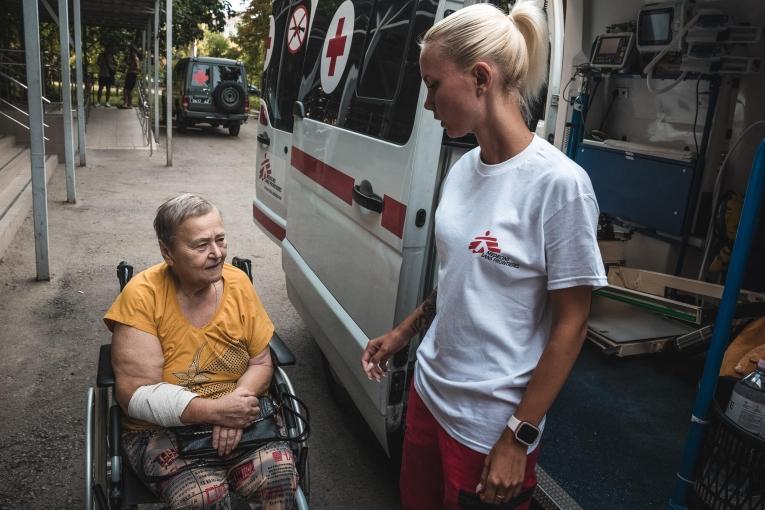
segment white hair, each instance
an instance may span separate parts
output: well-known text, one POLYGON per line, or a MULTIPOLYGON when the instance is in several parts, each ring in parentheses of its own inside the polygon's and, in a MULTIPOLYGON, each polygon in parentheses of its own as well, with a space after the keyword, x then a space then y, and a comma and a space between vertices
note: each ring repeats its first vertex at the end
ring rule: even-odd
POLYGON ((456 11, 433 26, 424 35, 421 44, 423 48, 430 44, 435 44, 462 69, 469 70, 477 61, 490 61, 497 65, 502 73, 503 84, 507 92, 516 95, 519 105, 525 116, 529 119, 529 106, 538 96, 546 80, 548 60, 548 32, 545 12, 532 0, 519 0, 512 7, 509 14, 490 4, 475 4, 456 11))
POLYGON ((198 217, 217 209, 213 204, 206 199, 198 195, 189 193, 185 193, 174 196, 161 205, 157 210, 154 222, 154 228, 158 239, 168 247, 172 247, 174 243, 176 232, 181 223, 190 217, 198 217))

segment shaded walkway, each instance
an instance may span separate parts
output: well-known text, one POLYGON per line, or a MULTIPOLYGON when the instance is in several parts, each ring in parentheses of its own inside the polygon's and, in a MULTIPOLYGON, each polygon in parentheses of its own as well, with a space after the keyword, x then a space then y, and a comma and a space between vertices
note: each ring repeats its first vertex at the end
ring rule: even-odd
POLYGON ((138 117, 140 110, 136 108, 126 109, 99 107, 91 108, 88 119, 86 135, 88 150, 115 149, 146 150, 150 150, 146 137, 143 132, 138 117))

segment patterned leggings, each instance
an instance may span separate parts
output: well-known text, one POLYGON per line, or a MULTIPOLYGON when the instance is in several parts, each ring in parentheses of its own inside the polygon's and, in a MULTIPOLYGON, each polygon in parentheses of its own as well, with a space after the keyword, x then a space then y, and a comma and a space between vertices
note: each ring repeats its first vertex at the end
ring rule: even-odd
POLYGON ((134 470, 144 482, 170 509, 197 510, 207 509, 226 510, 231 508, 230 490, 234 492, 248 503, 251 510, 285 510, 295 508, 295 493, 297 486, 297 474, 290 445, 281 441, 270 443, 243 456, 232 454, 230 464, 185 469, 176 475, 158 482, 149 481, 154 477, 162 477, 172 473, 192 462, 178 456, 176 439, 173 433, 166 429, 127 432, 122 435, 122 445, 134 470))

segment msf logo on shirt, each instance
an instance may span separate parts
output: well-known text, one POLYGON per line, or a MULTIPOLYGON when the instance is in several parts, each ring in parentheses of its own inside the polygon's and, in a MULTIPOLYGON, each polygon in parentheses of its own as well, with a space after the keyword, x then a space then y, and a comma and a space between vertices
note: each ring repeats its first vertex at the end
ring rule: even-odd
POLYGON ((478 236, 469 244, 468 248, 474 253, 482 253, 486 252, 501 253, 497 239, 497 238, 491 236, 488 229, 483 236, 478 236))
POLYGON ((481 254, 481 258, 498 264, 514 268, 520 268, 519 264, 512 261, 509 256, 502 254, 497 238, 492 236, 490 230, 487 230, 483 236, 477 236, 469 243, 468 248, 473 254, 481 254))

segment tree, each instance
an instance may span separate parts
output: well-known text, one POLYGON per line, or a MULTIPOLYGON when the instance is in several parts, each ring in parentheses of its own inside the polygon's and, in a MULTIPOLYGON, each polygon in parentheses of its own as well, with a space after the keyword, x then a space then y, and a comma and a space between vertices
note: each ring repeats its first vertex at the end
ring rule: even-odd
POLYGON ((204 38, 198 46, 200 55, 238 60, 241 59, 240 49, 232 44, 223 34, 212 32, 206 30, 204 38))
POLYGON ((236 14, 231 7, 229 0, 173 0, 173 43, 175 48, 180 48, 188 45, 194 41, 203 39, 205 33, 202 25, 205 25, 210 32, 219 33, 224 30, 227 18, 236 14))
MULTIPOLYGON (((241 49, 241 58, 245 63, 251 77, 258 76, 262 72, 265 53, 264 43, 268 35, 269 29, 269 17, 272 11, 272 5, 270 0, 251 0, 246 10, 241 13, 241 20, 237 26, 237 33, 232 39, 241 49)), ((251 79, 252 84, 256 81, 251 79)))

